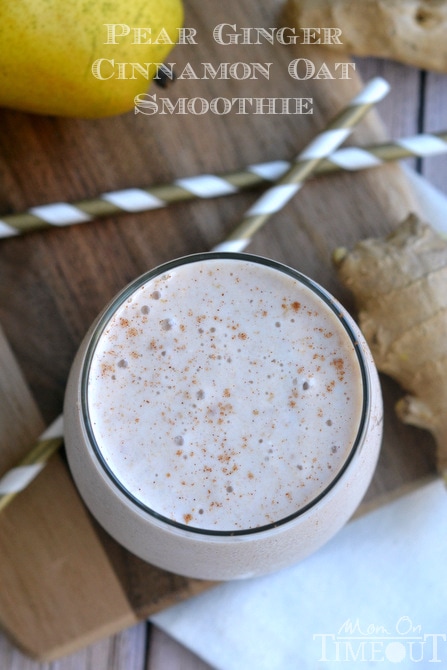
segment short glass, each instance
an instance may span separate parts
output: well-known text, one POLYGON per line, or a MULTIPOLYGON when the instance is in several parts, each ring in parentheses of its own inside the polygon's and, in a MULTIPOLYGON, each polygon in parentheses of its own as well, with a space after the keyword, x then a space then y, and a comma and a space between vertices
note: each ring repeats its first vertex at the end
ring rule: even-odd
POLYGON ((274 261, 249 254, 212 252, 184 257, 159 266, 133 281, 112 300, 92 325, 77 354, 69 376, 64 405, 64 430, 68 461, 79 492, 95 518, 125 548, 155 566, 193 578, 228 580, 265 574, 293 564, 321 547, 345 524, 362 500, 374 472, 382 439, 382 400, 377 372, 363 336, 346 310, 321 286, 294 269, 274 261))

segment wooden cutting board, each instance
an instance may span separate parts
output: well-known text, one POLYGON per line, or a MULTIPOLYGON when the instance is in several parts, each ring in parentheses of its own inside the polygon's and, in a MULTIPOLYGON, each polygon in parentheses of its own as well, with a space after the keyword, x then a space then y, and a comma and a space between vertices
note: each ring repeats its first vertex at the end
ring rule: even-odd
MULTIPOLYGON (((318 67, 324 62, 334 73, 336 58, 316 48, 289 48, 276 44, 220 46, 213 41, 211 29, 221 21, 242 26, 276 26, 277 17, 273 9, 231 0, 209 14, 202 3, 192 1, 188 4, 185 25, 197 28, 198 45, 177 47, 170 60, 193 65, 199 71, 201 62, 274 62, 275 76, 269 81, 178 81, 173 96, 310 97, 314 102, 314 114, 299 117, 258 115, 157 116, 149 119, 131 114, 103 121, 55 120, 2 111, 1 168, 6 176, 2 197, 5 211, 15 211, 46 202, 90 197, 107 190, 146 185, 184 176, 235 169, 249 163, 292 157, 360 89, 359 79, 291 81, 286 65, 296 57, 310 58, 318 67)), ((6 334, 0 333, 0 474, 13 465, 60 410, 70 362, 86 328, 99 309, 122 285, 150 266, 176 256, 212 248, 236 224, 256 195, 246 193, 210 202, 191 202, 148 215, 130 215, 55 231, 44 231, 0 243, 0 282, 3 287, 14 286, 15 290, 0 289, 1 320, 6 334)), ((78 496, 62 454, 57 454, 31 485, 0 516, 0 624, 25 653, 42 660, 57 658, 135 623, 155 611, 210 587, 209 583, 179 577, 147 565, 118 546, 93 521, 78 496)), ((314 277, 350 307, 350 298, 338 283, 329 258, 334 247, 388 231, 416 206, 402 174, 395 165, 356 174, 339 174, 316 179, 256 237, 249 251, 276 258, 314 277)), ((383 380, 386 415, 384 444, 379 466, 365 504, 377 501, 382 494, 414 482, 433 469, 433 442, 428 434, 399 425, 392 408, 400 392, 389 380, 383 380)), ((379 117, 373 113, 356 131, 353 141, 363 144, 384 139, 379 117)))

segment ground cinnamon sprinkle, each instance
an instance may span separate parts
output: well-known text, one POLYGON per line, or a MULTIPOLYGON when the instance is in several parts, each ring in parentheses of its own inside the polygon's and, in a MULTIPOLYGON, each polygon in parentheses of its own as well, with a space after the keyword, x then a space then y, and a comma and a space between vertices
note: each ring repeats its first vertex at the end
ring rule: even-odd
POLYGON ((336 358, 332 360, 331 365, 332 365, 338 369, 336 370, 342 370, 344 366, 344 362, 343 358, 336 358))

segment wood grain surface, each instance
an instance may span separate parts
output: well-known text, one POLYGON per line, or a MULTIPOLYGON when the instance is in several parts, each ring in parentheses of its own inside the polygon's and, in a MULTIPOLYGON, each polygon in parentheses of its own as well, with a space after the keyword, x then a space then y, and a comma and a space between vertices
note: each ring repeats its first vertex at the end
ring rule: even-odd
MULTIPOLYGON (((169 60, 184 63, 235 61, 275 63, 272 80, 221 81, 177 80, 168 91, 154 90, 161 97, 257 97, 312 96, 316 102, 313 115, 155 115, 150 117, 132 114, 94 121, 33 116, 0 109, 0 214, 19 212, 35 205, 93 197, 105 191, 168 182, 174 178, 234 170, 251 163, 291 158, 360 87, 360 80, 295 82, 287 75, 287 64, 297 56, 331 64, 332 55, 316 48, 283 47, 277 44, 218 46, 211 38, 212 27, 220 22, 254 26, 275 26, 277 19, 274 4, 213 3, 212 15, 196 0, 189 0, 185 25, 198 27, 198 45, 176 47, 169 60)), ((6 470, 62 408, 65 381, 75 352, 93 317, 122 286, 152 266, 175 257, 208 249, 218 242, 237 224, 257 194, 249 191, 229 197, 183 203, 148 213, 119 215, 95 222, 0 240, 0 323, 4 333, 0 338, 0 469, 6 470)), ((14 641, 39 658, 61 657, 77 649, 81 650, 51 665, 51 670, 130 670, 176 666, 162 663, 164 638, 139 621, 154 611, 209 586, 151 568, 119 547, 92 522, 75 492, 62 455, 57 455, 39 478, 0 516, 0 622, 14 641)), ((338 283, 330 259, 333 248, 391 230, 416 205, 402 173, 395 165, 356 174, 339 174, 315 179, 257 235, 248 251, 280 260, 315 278, 353 311, 351 298, 338 283)), ((379 106, 379 115, 371 114, 349 142, 364 144, 390 134, 397 137, 425 129, 444 130, 440 120, 446 94, 445 79, 393 64, 366 60, 357 64, 365 79, 382 73, 392 84, 390 97, 379 106)), ((379 466, 365 501, 370 501, 434 471, 434 445, 428 433, 399 424, 392 408, 402 392, 387 378, 382 379, 386 410, 384 442, 379 466)), ((0 638, 0 666, 17 670, 46 670, 51 664, 30 661, 4 637, 0 638)), ((426 163, 407 161, 424 170, 434 183, 443 186, 441 158, 426 163)), ((192 658, 180 667, 203 667, 192 658)))

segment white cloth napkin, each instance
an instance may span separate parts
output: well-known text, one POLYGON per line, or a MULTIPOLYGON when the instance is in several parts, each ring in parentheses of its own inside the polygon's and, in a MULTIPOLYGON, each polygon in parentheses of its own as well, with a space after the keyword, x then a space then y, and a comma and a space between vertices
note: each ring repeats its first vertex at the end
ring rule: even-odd
MULTIPOLYGON (((389 669, 402 668, 419 670, 447 666, 447 493, 442 482, 435 481, 349 524, 321 550, 296 566, 265 577, 222 584, 198 596, 155 615, 150 620, 218 670, 330 670, 342 667, 389 669)), ((408 178, 421 203, 426 220, 441 232, 447 233, 447 197, 408 169, 408 178)))
POLYGON ((447 553, 446 523, 447 513, 447 495, 443 483, 438 480, 349 524, 320 551, 293 567, 268 576, 245 581, 224 583, 190 600, 161 612, 152 618, 153 622, 219 670, 282 670, 339 669, 344 663, 356 670, 360 668, 431 668, 447 666, 447 580, 445 576, 447 553))

